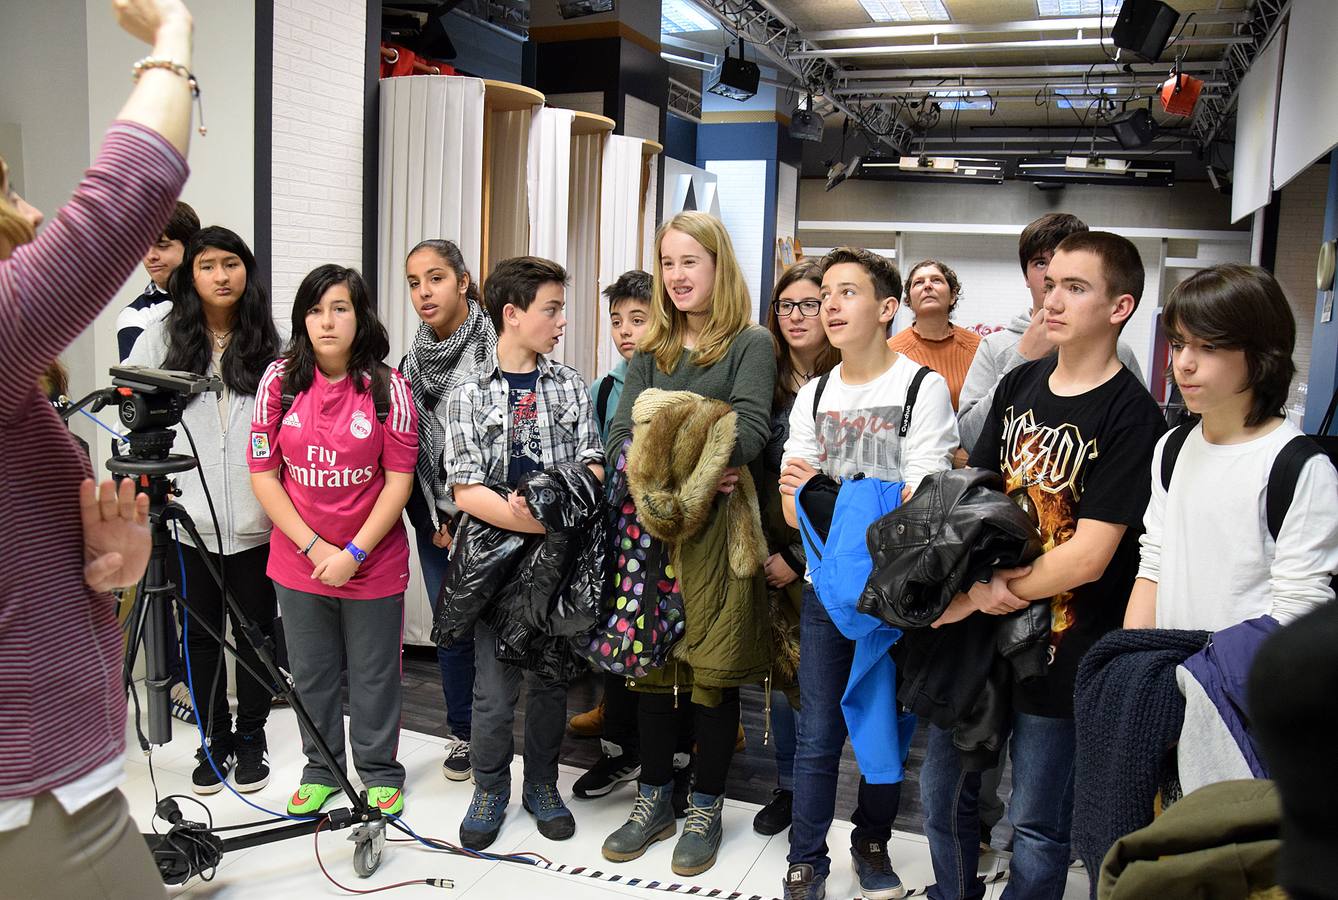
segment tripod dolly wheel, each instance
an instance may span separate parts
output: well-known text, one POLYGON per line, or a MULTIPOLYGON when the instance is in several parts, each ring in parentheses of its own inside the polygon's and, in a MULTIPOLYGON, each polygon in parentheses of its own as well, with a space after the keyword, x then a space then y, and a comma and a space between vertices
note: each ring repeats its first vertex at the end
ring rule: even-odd
POLYGON ((355 874, 362 878, 370 877, 379 867, 385 843, 385 820, 379 820, 374 822, 358 825, 347 839, 355 843, 353 863, 355 874))

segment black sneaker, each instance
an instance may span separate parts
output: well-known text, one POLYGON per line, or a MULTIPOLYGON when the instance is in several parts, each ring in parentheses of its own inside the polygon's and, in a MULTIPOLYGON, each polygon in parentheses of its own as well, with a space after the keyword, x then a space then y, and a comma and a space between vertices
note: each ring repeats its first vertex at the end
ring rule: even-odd
POLYGON ((785 900, 825 900, 825 880, 816 876, 812 866, 807 864, 796 864, 789 867, 783 885, 785 900))
POLYGON ((209 753, 207 757, 204 746, 197 750, 196 756, 198 763, 192 774, 192 789, 194 793, 202 795, 214 794, 221 790, 225 781, 235 762, 232 733, 231 732, 208 739, 209 753), (210 761, 212 755, 212 767, 210 761))
POLYGON ((766 836, 772 836, 780 833, 790 826, 792 818, 793 791, 776 788, 772 801, 757 812, 753 821, 753 828, 756 833, 766 836))
POLYGON ((268 763, 266 738, 262 728, 252 732, 234 734, 236 765, 234 776, 234 783, 239 792, 247 793, 260 790, 267 785, 270 775, 270 769, 268 763))
POLYGON ((673 787, 671 801, 676 819, 686 818, 689 798, 692 789, 695 771, 694 763, 690 754, 683 752, 676 752, 674 756, 674 764, 673 787))
POLYGON ((446 755, 442 765, 443 776, 450 781, 461 782, 469 780, 472 776, 472 766, 470 756, 470 741, 449 736, 446 745, 446 755))
POLYGON ((641 769, 638 755, 620 752, 620 748, 606 740, 601 740, 601 755, 591 768, 576 781, 573 787, 574 797, 586 799, 607 795, 620 783, 635 781, 639 776, 641 769))

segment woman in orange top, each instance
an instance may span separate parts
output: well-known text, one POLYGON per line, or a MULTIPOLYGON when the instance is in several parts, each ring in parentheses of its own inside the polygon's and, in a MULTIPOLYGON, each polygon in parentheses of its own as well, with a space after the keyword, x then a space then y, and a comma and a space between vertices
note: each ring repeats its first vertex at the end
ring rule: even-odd
POLYGON ((906 277, 906 299, 915 317, 912 325, 889 340, 889 347, 914 361, 929 367, 947 380, 954 412, 958 406, 960 392, 981 339, 976 333, 952 324, 949 320, 961 297, 961 286, 954 269, 937 260, 929 259, 917 263, 906 277))

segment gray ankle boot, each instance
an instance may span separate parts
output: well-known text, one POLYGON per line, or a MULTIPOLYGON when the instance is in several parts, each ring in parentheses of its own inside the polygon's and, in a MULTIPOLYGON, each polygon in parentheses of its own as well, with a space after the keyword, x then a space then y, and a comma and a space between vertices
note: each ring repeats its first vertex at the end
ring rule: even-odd
POLYGON ((684 830, 674 850, 671 869, 680 876, 695 876, 709 869, 714 865, 722 837, 722 819, 723 795, 708 795, 693 791, 690 797, 684 830))
POLYGON ((623 862, 636 859, 643 855, 651 844, 673 837, 676 831, 676 822, 671 801, 673 782, 662 786, 639 785, 638 794, 628 820, 606 839, 602 847, 602 855, 610 861, 623 862))

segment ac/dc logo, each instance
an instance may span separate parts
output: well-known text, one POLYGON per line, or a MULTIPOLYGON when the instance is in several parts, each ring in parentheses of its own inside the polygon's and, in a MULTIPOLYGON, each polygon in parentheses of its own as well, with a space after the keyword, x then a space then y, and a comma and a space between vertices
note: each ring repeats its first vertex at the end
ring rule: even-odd
POLYGON ((1098 456, 1095 441, 1084 441, 1078 428, 1070 422, 1057 427, 1037 425, 1033 411, 1029 410, 1019 416, 1011 405, 1004 416, 1004 436, 1001 457, 1002 474, 1011 485, 1019 481, 1021 486, 1036 486, 1049 493, 1059 493, 1067 489, 1076 498, 1079 494, 1080 477, 1085 463, 1098 456))

